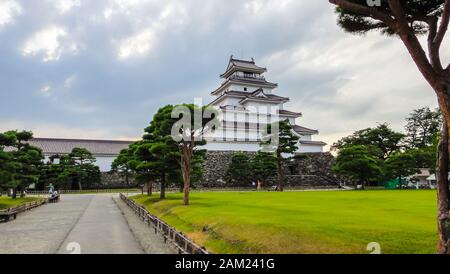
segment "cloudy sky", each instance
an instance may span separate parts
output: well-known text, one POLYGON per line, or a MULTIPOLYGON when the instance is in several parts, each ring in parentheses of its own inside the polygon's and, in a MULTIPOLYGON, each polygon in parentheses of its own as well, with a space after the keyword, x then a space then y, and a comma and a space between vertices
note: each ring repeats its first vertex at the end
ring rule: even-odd
POLYGON ((192 103, 194 97, 203 97, 205 102, 211 101, 210 92, 220 84, 219 76, 225 69, 230 55, 241 58, 255 58, 258 64, 269 69, 267 79, 279 83, 278 94, 292 98, 286 109, 305 113, 299 124, 319 130, 321 134, 315 138, 331 143, 358 129, 374 125, 378 122, 389 122, 397 129, 403 129, 405 116, 415 108, 437 105, 434 94, 420 75, 399 40, 382 36, 375 33, 364 37, 356 37, 345 33, 336 26, 336 18, 328 1, 294 0, 100 0, 0 0, 0 130, 23 129, 33 130, 36 137, 98 138, 105 139, 137 139, 158 107, 169 103, 192 103))

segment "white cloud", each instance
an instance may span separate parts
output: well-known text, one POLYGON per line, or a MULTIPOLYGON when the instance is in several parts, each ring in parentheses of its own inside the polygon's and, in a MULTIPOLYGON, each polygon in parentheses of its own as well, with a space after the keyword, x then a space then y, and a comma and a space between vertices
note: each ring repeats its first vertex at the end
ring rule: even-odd
POLYGON ((113 10, 108 8, 109 9, 104 10, 103 13, 104 18, 108 20, 109 19, 110 19, 113 13, 113 10))
POLYGON ((43 86, 42 86, 39 91, 39 94, 43 96, 48 97, 51 95, 51 86, 47 84, 43 86))
POLYGON ((116 7, 120 9, 125 10, 132 8, 137 7, 145 3, 147 3, 150 1, 148 0, 113 0, 112 2, 116 7))
MULTIPOLYGON (((53 100, 54 101, 59 99, 57 98, 63 96, 65 92, 69 91, 73 86, 77 80, 77 76, 76 75, 72 75, 68 77, 67 77, 62 83, 54 85, 53 86, 49 84, 44 84, 38 91, 39 96, 47 97, 53 100)), ((89 109, 91 110, 94 108, 90 107, 89 109)), ((86 111, 82 111, 80 112, 84 112, 86 111)), ((85 109, 87 108, 82 108, 85 109)))
POLYGON ((0 1, 0 26, 13 22, 15 16, 22 14, 23 10, 21 5, 17 2, 13 0, 4 0, 0 1))
POLYGON ((22 50, 23 56, 34 56, 43 53, 44 56, 42 60, 44 62, 56 61, 60 59, 62 53, 68 51, 75 55, 78 51, 78 47, 76 43, 70 40, 66 31, 61 27, 55 26, 51 26, 37 32, 30 38, 26 42, 22 50))
POLYGON ((74 8, 76 7, 80 7, 81 3, 81 0, 47 0, 52 3, 58 11, 62 14, 66 13, 70 11, 74 8))
POLYGON ((77 76, 76 75, 72 75, 67 78, 66 79, 64 82, 64 86, 67 90, 68 89, 72 88, 73 84, 76 82, 77 78, 77 76))
POLYGON ((118 59, 127 59, 132 57, 141 56, 145 56, 151 51, 155 44, 155 35, 153 30, 149 29, 142 31, 135 35, 125 39, 121 42, 118 53, 118 59))

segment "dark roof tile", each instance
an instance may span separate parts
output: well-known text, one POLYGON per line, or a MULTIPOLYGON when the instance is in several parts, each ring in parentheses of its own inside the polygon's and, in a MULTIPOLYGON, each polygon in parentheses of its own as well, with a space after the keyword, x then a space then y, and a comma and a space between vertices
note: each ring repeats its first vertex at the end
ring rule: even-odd
POLYGON ((41 148, 44 154, 67 154, 71 152, 73 148, 84 148, 88 150, 95 155, 112 155, 110 156, 118 155, 122 149, 126 149, 134 141, 125 141, 103 140, 95 140, 73 139, 40 138, 34 138, 28 142, 33 146, 41 148))
POLYGON ((317 134, 319 133, 318 130, 315 130, 300 126, 296 125, 294 125, 293 128, 293 130, 300 134, 304 134, 309 135, 317 134))

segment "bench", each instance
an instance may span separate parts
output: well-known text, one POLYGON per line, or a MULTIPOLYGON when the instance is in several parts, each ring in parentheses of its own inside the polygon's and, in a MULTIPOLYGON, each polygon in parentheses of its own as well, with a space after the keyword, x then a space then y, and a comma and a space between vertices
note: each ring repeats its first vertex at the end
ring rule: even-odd
POLYGON ((0 212, 0 220, 3 222, 7 222, 11 220, 11 219, 15 220, 17 216, 17 212, 15 211, 3 211, 5 212, 0 212))
POLYGON ((55 196, 48 198, 48 202, 51 203, 55 203, 59 202, 60 198, 60 195, 56 195, 58 196, 55 196))

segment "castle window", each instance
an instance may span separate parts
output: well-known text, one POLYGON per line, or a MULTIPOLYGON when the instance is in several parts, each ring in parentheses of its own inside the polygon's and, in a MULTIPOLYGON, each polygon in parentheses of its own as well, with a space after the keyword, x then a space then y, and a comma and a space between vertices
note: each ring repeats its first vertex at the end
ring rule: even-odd
POLYGON ((244 87, 244 91, 247 91, 248 90, 247 87, 244 87))

